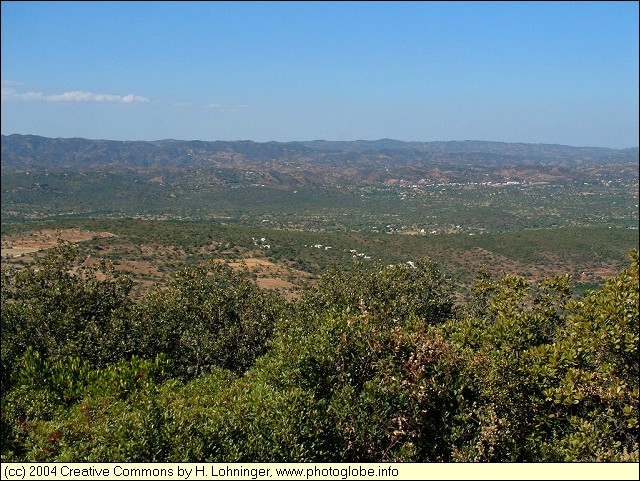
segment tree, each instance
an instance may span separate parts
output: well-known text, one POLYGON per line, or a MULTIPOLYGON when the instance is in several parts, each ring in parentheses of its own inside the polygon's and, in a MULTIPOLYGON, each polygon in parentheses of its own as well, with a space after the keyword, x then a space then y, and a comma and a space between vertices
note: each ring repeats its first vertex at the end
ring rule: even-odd
POLYGON ((284 303, 276 293, 261 290, 250 278, 249 272, 235 272, 228 265, 215 262, 211 262, 181 270, 166 289, 157 288, 140 302, 135 315, 135 335, 139 343, 139 354, 145 357, 152 357, 163 352, 171 359, 175 368, 188 375, 195 376, 216 366, 228 369, 238 373, 244 372, 267 350, 277 320, 281 313, 284 303))

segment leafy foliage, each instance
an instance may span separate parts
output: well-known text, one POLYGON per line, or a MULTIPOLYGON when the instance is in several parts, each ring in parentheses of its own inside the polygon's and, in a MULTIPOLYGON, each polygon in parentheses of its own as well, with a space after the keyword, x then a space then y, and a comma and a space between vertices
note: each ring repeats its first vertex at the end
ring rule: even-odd
POLYGON ((140 353, 146 356, 166 353, 173 362, 174 366, 191 375, 196 376, 214 366, 225 368, 241 373, 253 364, 256 358, 265 353, 283 304, 274 294, 262 291, 247 278, 247 273, 235 272, 228 265, 212 262, 180 271, 168 288, 155 290, 143 299, 136 312, 136 336, 141 343, 140 353))
POLYGON ((103 267, 102 272, 89 268, 72 269, 77 250, 72 244, 62 243, 58 248, 49 252, 34 265, 20 270, 2 270, 2 388, 4 393, 10 386, 16 361, 30 348, 45 359, 55 361, 69 356, 83 359, 93 367, 101 367, 132 355, 133 345, 129 333, 131 329, 131 301, 128 296, 131 288, 131 280, 103 267))
POLYGON ((438 324, 449 318, 453 312, 453 299, 451 286, 433 262, 427 258, 422 258, 414 264, 392 265, 385 267, 378 263, 374 269, 368 269, 362 264, 358 264, 350 271, 342 270, 335 266, 329 269, 316 289, 310 289, 305 292, 297 307, 301 317, 323 315, 328 311, 340 311, 355 312, 363 309, 383 322, 394 322, 416 316, 431 324, 438 324))
POLYGON ((136 303, 129 297, 127 280, 106 271, 72 270, 70 246, 62 246, 35 267, 2 272, 2 459, 9 461, 211 461, 215 462, 388 461, 638 461, 638 356, 639 324, 638 251, 630 252, 630 266, 580 298, 572 294, 568 275, 533 283, 515 275, 480 276, 471 299, 456 301, 452 286, 428 258, 414 264, 329 271, 315 287, 308 287, 300 299, 287 303, 272 292, 259 289, 247 274, 213 262, 182 269, 168 288, 156 288, 136 303))
POLYGON ((638 458, 638 251, 632 251, 631 266, 609 280, 603 288, 589 293, 580 301, 571 299, 566 277, 543 281, 535 290, 522 279, 506 276, 498 282, 481 282, 478 287, 478 298, 466 318, 446 326, 449 337, 465 355, 467 370, 465 377, 470 389, 464 414, 470 421, 460 430, 455 455, 457 460, 618 461, 638 458))

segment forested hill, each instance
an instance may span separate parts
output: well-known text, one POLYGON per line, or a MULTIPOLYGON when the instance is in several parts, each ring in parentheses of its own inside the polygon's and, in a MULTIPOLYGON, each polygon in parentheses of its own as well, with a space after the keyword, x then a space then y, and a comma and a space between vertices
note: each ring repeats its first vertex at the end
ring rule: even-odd
POLYGON ((2 170, 49 169, 91 170, 112 167, 135 169, 156 168, 174 168, 183 169, 212 166, 238 167, 268 165, 273 168, 290 166, 293 162, 296 166, 368 167, 402 165, 430 166, 450 163, 481 165, 529 165, 554 163, 581 164, 598 164, 609 163, 638 164, 638 148, 618 149, 542 144, 508 143, 480 141, 408 142, 388 139, 347 141, 272 142, 260 143, 247 140, 239 141, 184 141, 180 140, 134 141, 92 140, 80 138, 49 138, 31 135, 2 135, 1 144, 2 170))

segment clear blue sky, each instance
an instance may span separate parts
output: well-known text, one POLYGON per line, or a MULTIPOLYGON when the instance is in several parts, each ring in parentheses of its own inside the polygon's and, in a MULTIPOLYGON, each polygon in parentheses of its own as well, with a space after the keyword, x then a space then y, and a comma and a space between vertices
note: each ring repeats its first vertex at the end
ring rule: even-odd
POLYGON ((281 141, 324 139, 341 140, 392 138, 402 140, 486 140, 507 142, 554 143, 579 146, 630 147, 639 145, 639 2, 17 2, 1 2, 2 133, 129 140, 175 139, 281 141))

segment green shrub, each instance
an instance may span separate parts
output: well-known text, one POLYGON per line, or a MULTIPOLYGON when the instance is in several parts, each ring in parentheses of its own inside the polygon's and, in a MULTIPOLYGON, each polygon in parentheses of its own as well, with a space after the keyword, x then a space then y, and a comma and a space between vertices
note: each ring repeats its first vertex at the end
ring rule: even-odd
MULTIPOLYGON (((21 453, 30 461, 80 461, 95 460, 108 461, 109 457, 96 454, 107 448, 107 440, 116 439, 114 427, 121 426, 123 430, 119 442, 126 438, 125 445, 131 447, 134 440, 147 430, 151 439, 157 424, 148 424, 141 421, 133 426, 126 423, 136 419, 134 415, 136 404, 143 402, 143 406, 153 406, 155 389, 167 378, 168 362, 162 355, 153 360, 144 360, 135 357, 112 364, 100 370, 90 370, 88 363, 75 358, 70 358, 53 362, 42 358, 37 351, 29 349, 23 357, 20 369, 16 377, 16 386, 3 399, 3 457, 11 459, 21 453), (101 419, 108 419, 107 423, 100 424, 101 419)), ((142 450, 137 461, 145 461, 142 450)))
POLYGON ((314 323, 314 317, 323 316, 326 311, 340 312, 346 309, 356 313, 363 305, 373 316, 402 319, 414 316, 422 319, 429 324, 439 324, 450 318, 453 314, 454 301, 451 284, 432 262, 427 258, 420 258, 412 267, 407 264, 384 266, 378 263, 374 268, 367 268, 362 264, 358 264, 351 270, 344 270, 334 266, 323 275, 318 286, 306 290, 296 306, 299 316, 296 321, 303 324, 314 323))
POLYGON ((172 361, 172 365, 183 374, 194 377, 214 367, 220 367, 240 373, 246 371, 267 349, 274 330, 275 324, 281 313, 283 302, 275 293, 260 290, 243 272, 234 272, 228 265, 212 262, 181 270, 166 289, 157 288, 143 299, 137 309, 134 334, 139 343, 139 354, 149 358, 164 352, 172 361))
POLYGON ((12 377, 16 370, 16 364, 29 346, 44 358, 54 360, 69 357, 76 357, 88 362, 94 368, 102 367, 112 362, 130 357, 134 341, 131 337, 130 310, 133 304, 128 295, 132 286, 130 279, 118 276, 112 271, 83 268, 74 269, 77 250, 72 244, 62 243, 56 248, 50 251, 33 266, 26 267, 18 271, 4 269, 2 273, 2 389, 5 393, 10 387, 12 377))
POLYGON ((426 260, 410 265, 331 272, 288 306, 275 294, 261 290, 243 274, 217 263, 184 269, 166 289, 158 288, 135 305, 128 298, 126 284, 115 278, 71 273, 70 256, 44 259, 40 268, 16 272, 3 271, 2 302, 3 341, 2 461, 133 462, 169 461, 178 462, 368 462, 491 461, 545 462, 638 461, 639 322, 638 251, 631 252, 631 265, 579 299, 572 295, 568 275, 533 283, 509 274, 496 281, 483 276, 476 285, 474 297, 457 309, 445 278, 426 260), (97 340, 101 332, 114 351, 107 353, 97 340))
POLYGON ((455 459, 463 461, 584 461, 633 459, 638 450, 638 287, 637 250, 631 253, 631 266, 579 301, 572 300, 567 289, 568 277, 546 280, 535 286, 512 276, 506 276, 499 282, 481 282, 468 316, 444 326, 448 336, 464 354, 466 361, 463 384, 468 385, 467 404, 458 427, 454 447, 455 459))

